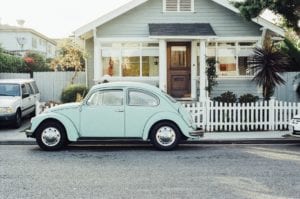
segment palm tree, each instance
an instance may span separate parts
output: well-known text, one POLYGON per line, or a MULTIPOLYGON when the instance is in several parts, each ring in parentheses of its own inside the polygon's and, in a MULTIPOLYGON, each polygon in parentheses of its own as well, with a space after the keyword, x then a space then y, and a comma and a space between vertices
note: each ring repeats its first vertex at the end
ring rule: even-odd
POLYGON ((256 71, 255 75, 253 79, 259 86, 262 86, 263 92, 263 96, 265 100, 269 100, 272 95, 273 95, 275 87, 278 85, 285 84, 285 80, 281 76, 279 73, 285 72, 289 64, 289 60, 288 56, 278 50, 274 51, 271 47, 263 48, 256 47, 254 50, 254 54, 249 59, 248 63, 253 70, 256 71))

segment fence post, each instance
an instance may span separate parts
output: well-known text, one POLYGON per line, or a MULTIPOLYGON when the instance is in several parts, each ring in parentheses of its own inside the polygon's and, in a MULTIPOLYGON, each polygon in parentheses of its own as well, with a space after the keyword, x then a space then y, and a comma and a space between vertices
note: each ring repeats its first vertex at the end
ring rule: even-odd
POLYGON ((270 127, 269 125, 269 130, 274 130, 275 128, 275 97, 271 97, 271 99, 269 101, 269 121, 270 127))

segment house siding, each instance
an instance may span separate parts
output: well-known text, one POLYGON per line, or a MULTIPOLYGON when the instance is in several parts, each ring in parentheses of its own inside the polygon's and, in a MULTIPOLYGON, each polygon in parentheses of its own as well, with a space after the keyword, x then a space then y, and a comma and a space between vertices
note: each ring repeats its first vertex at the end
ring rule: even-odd
POLYGON ((212 98, 219 96, 223 93, 229 91, 233 92, 237 97, 238 98, 242 95, 246 94, 250 94, 261 97, 262 99, 261 89, 259 89, 254 81, 251 80, 253 79, 217 79, 218 85, 217 85, 214 87, 212 92, 211 95, 212 98))
POLYGON ((94 85, 95 84, 94 81, 94 38, 90 38, 90 39, 84 41, 86 42, 85 45, 86 51, 88 55, 87 58, 87 70, 88 86, 90 87, 94 85))
POLYGON ((102 25, 97 28, 97 37, 149 37, 148 23, 210 23, 217 36, 222 37, 255 36, 261 36, 260 26, 252 22, 245 21, 242 17, 230 10, 210 0, 195 0, 195 12, 179 13, 164 13, 162 10, 162 0, 151 0, 116 18, 102 25))

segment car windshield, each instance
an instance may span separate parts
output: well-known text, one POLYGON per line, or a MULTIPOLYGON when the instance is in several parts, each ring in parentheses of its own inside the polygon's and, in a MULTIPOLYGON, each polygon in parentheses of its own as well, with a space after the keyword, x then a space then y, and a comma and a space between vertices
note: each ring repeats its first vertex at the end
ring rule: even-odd
POLYGON ((0 96, 20 96, 20 88, 18 84, 10 84, 0 83, 0 96))

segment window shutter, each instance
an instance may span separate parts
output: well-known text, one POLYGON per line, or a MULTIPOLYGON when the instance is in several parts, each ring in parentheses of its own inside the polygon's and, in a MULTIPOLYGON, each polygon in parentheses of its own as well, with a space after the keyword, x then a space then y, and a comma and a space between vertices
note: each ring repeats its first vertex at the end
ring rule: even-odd
POLYGON ((166 0, 166 11, 178 11, 177 6, 177 2, 178 4, 177 0, 166 0))
POLYGON ((179 4, 180 11, 192 11, 192 0, 180 0, 180 6, 179 4))

